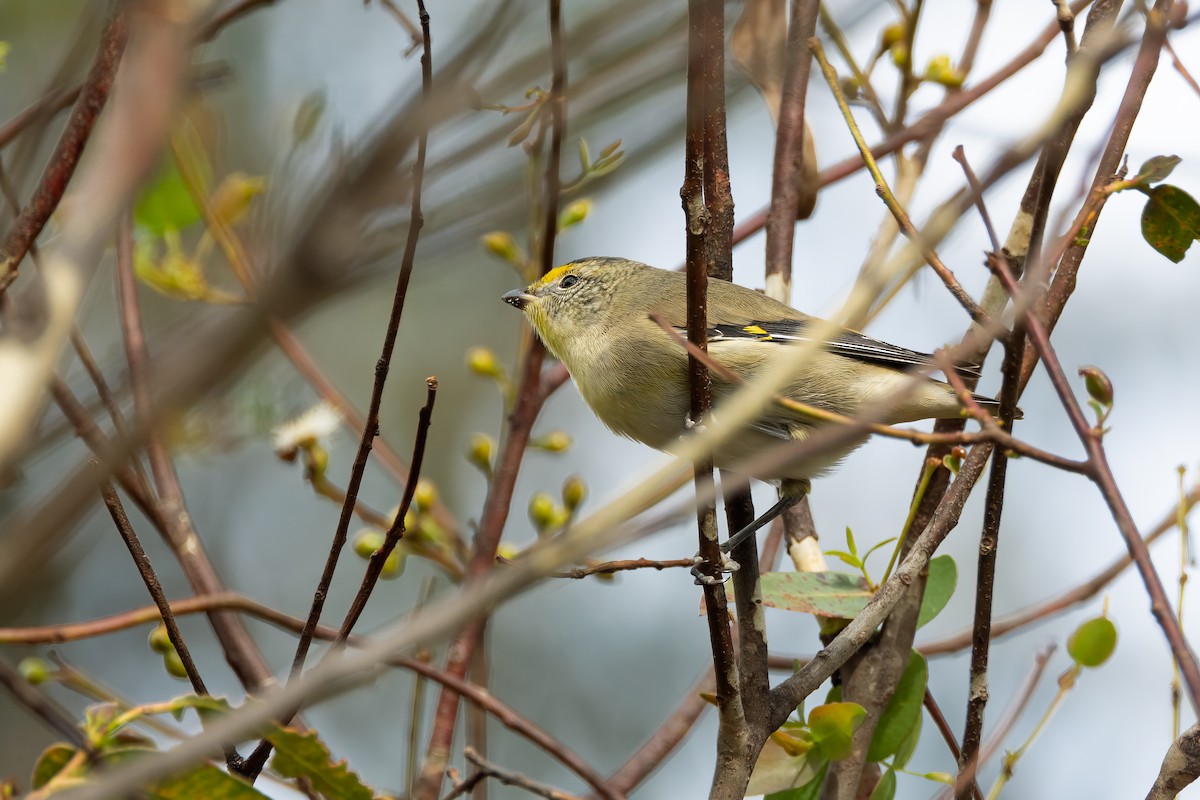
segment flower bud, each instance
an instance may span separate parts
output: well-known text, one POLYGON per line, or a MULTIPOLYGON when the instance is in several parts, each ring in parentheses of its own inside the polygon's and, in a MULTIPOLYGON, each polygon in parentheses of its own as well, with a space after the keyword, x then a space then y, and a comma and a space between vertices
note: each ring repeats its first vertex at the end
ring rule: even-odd
POLYGON ((406 564, 407 556, 406 552, 400 547, 396 547, 388 556, 384 563, 380 575, 381 578, 390 580, 397 578, 402 575, 406 564))
POLYGON ((587 493, 587 488, 583 479, 577 475, 570 475, 563 483, 561 496, 566 509, 570 512, 574 512, 582 503, 586 497, 587 493))
POLYGON ((492 456, 495 446, 494 440, 488 435, 481 433, 476 433, 471 436, 467 452, 468 461, 486 474, 490 475, 492 467, 492 456))
MULTIPOLYGON (((426 479, 422 479, 417 482, 413 499, 417 512, 424 513, 430 511, 437 502, 437 491, 432 482, 426 479)), ((406 530, 410 528, 409 514, 413 513, 411 507, 405 519, 405 526, 406 530)))
POLYGON ((250 176, 240 172, 234 172, 225 177, 209 199, 211 213, 213 220, 226 226, 231 226, 243 218, 254 198, 266 190, 266 178, 261 176, 250 176))
POLYGON ((896 22, 884 29, 881 36, 881 47, 885 49, 890 48, 894 45, 904 41, 908 30, 903 22, 896 22))
POLYGON ((35 656, 23 659, 18 666, 18 671, 27 682, 35 687, 49 680, 54 670, 44 659, 35 656))
POLYGON ((564 452, 569 449, 572 443, 572 439, 570 435, 565 432, 561 431, 554 431, 530 441, 530 446, 552 453, 559 453, 564 452))
POLYGON ((355 536, 353 542, 353 547, 355 554, 364 559, 369 559, 374 552, 384 545, 385 535, 383 532, 370 528, 366 528, 359 531, 355 536))
POLYGON ((494 256, 511 263, 518 263, 524 258, 521 250, 514 237, 506 231, 495 231, 482 236, 483 247, 494 256))
POLYGON ((485 347, 473 347, 467 351, 467 364, 470 370, 478 375, 486 377, 496 377, 502 374, 502 370, 493 352, 485 347))
POLYGON ((530 499, 528 509, 529 516, 534 525, 536 531, 540 534, 552 528, 560 516, 557 504, 549 494, 544 492, 535 492, 530 499))
POLYGON ((943 54, 935 57, 928 63, 923 78, 928 81, 936 83, 948 88, 960 88, 965 80, 965 76, 958 70, 954 68, 948 55, 943 54))

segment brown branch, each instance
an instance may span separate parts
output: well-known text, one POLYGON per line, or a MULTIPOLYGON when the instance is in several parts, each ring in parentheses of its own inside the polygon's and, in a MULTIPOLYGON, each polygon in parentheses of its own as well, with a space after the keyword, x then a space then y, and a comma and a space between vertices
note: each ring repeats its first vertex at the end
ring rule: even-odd
POLYGON ((765 273, 768 288, 777 280, 782 288, 774 298, 789 303, 792 271, 794 233, 798 208, 801 200, 806 97, 812 58, 805 43, 815 34, 820 1, 816 0, 791 0, 781 100, 776 135, 772 173, 771 198, 764 220, 766 231, 766 254, 765 273))
MULTIPOLYGON (((101 484, 101 493, 105 504, 157 609, 170 641, 196 694, 207 697, 209 693, 193 660, 160 582, 141 543, 128 518, 119 497, 111 484, 106 481, 101 484)), ((238 769, 243 761, 231 743, 223 747, 226 764, 232 770, 238 769)))
MULTIPOLYGON (((1078 273, 1090 236, 1081 238, 1077 233, 1084 228, 1093 231, 1108 197, 1103 188, 1117 171, 1135 121, 1140 111, 1143 99, 1156 70, 1167 32, 1172 0, 1157 0, 1149 14, 1140 46, 1108 139, 1095 172, 1088 198, 1072 225, 1072 233, 1063 239, 1062 247, 1065 251, 1047 263, 1057 265, 1041 317, 1048 331, 1052 331, 1075 287, 1078 273)), ((1036 364, 1037 353, 1029 351, 1022 368, 1023 383, 1028 381, 1036 364)))
POLYGON ((74 173, 80 157, 111 91, 128 36, 128 22, 124 7, 118 6, 108 21, 102 34, 98 52, 69 119, 31 200, 16 219, 11 230, 0 245, 0 297, 17 277, 20 263, 59 204, 74 173))
POLYGON ((966 499, 991 455, 993 448, 991 444, 979 444, 970 449, 955 479, 942 497, 929 523, 913 544, 908 555, 890 578, 884 583, 871 601, 835 638, 796 673, 773 690, 772 715, 767 725, 773 730, 783 723, 796 707, 860 649, 901 599, 916 576, 925 569, 932 554, 957 523, 966 499))
MULTIPOLYGON (((154 517, 161 520, 160 532, 172 551, 193 590, 200 594, 221 592, 226 588, 208 556, 188 514, 179 483, 167 448, 158 432, 150 429, 146 434, 146 448, 158 494, 154 517)), ((132 223, 130 212, 126 210, 119 218, 117 228, 117 268, 116 273, 119 313, 136 416, 144 424, 152 418, 153 400, 150 387, 149 356, 141 321, 133 262, 132 223)), ((216 612, 208 616, 226 659, 246 690, 258 691, 273 682, 274 677, 261 652, 237 616, 216 612)))
MULTIPOLYGON (((412 170, 412 189, 409 226, 381 352, 375 366, 375 374, 366 418, 346 489, 346 500, 343 504, 330 548, 315 591, 304 629, 301 633, 289 673, 288 683, 297 679, 302 671, 341 553, 344 548, 373 441, 379 431, 379 413, 413 269, 418 238, 424 222, 421 204, 429 126, 428 121, 421 121, 417 141, 417 154, 412 170)), ((428 15, 424 10, 422 0, 418 0, 423 32, 423 49, 421 64, 423 102, 428 103, 432 96, 432 65, 428 15)), ((253 780, 262 769, 272 749, 270 742, 264 738, 246 761, 243 774, 253 780)))
MULTIPOLYGON (((1002 454, 992 461, 985 501, 984 520, 978 547, 977 574, 973 631, 969 676, 969 693, 962 748, 958 758, 958 770, 960 777, 977 761, 983 733, 984 713, 989 695, 987 674, 990 651, 995 576, 1007 473, 1008 458, 1002 454)), ((1025 328, 1019 317, 1006 339, 999 402, 1000 427, 1012 431, 1020 390, 1020 369, 1025 346, 1025 328)), ((955 149, 954 157, 961 165, 991 240, 996 243, 997 238, 984 202, 980 185, 961 146, 955 149)), ((957 800, 979 795, 978 783, 971 778, 958 780, 957 800)))
MULTIPOLYGON (((923 139, 940 129, 949 120, 1038 59, 1060 33, 1059 24, 1055 21, 1045 27, 1031 43, 993 73, 971 87, 951 94, 909 126, 888 135, 870 150, 875 159, 881 159, 898 151, 906 144, 923 139)), ((819 173, 816 183, 817 188, 822 188, 845 179, 864 168, 862 157, 852 156, 826 168, 819 173)), ((748 216, 735 228, 734 239, 737 244, 764 228, 770 206, 759 209, 748 216)), ((1093 0, 1075 0, 1070 7, 1077 12, 1090 4, 1093 0)))
POLYGON ((523 775, 500 767, 488 761, 473 749, 469 747, 464 751, 465 758, 473 764, 476 771, 469 779, 445 796, 444 800, 449 800, 469 794, 482 778, 492 778, 505 785, 516 787, 536 796, 551 800, 581 800, 576 796, 533 780, 523 775))
MULTIPOLYGON (((1132 557, 1127 553, 1088 580, 1054 597, 994 621, 990 632, 994 639, 1054 615, 1095 597, 1119 575, 1133 563, 1132 557)), ((971 630, 964 631, 923 645, 918 649, 925 655, 940 655, 958 651, 970 645, 971 630)), ((1144 542, 1148 546, 1177 526, 1179 508, 1175 506, 1145 535, 1144 542)), ((1185 493, 1182 503, 1186 514, 1200 501, 1200 482, 1185 493)))
MULTIPOLYGON (((1193 708, 1200 708, 1200 668, 1172 610, 1161 580, 1150 558, 1146 543, 1139 533, 1110 468, 1102 441, 1102 433, 1088 424, 1076 399, 1051 343, 1046 326, 1031 309, 1025 313, 1030 338, 1048 372, 1053 386, 1086 451, 1093 470, 1091 477, 1104 498, 1138 570, 1151 602, 1151 611, 1163 632, 1179 665, 1193 708)), ((1017 297, 1019 290, 1004 259, 997 258, 989 260, 1011 296, 1017 297)))
MULTIPOLYGON (((542 392, 541 370, 545 351, 538 338, 528 337, 516 403, 509 417, 500 452, 484 504, 467 569, 467 584, 477 582, 492 569, 533 425, 549 392, 542 392)), ((561 187, 560 163, 566 123, 567 62, 560 0, 548 0, 549 45, 551 66, 551 88, 545 102, 550 114, 550 140, 545 172, 538 260, 541 275, 549 272, 554 265, 561 187)), ((416 788, 416 800, 434 800, 439 793, 452 746, 458 714, 459 699, 457 694, 443 690, 438 699, 425 759, 416 788)), ((455 637, 449 649, 445 672, 459 678, 466 675, 485 630, 486 618, 482 617, 467 624, 455 637)), ((617 796, 609 792, 600 792, 605 797, 617 796)))
POLYGON ((1173 741, 1164 757, 1160 770, 1151 789, 1147 795, 1147 800, 1174 800, 1181 791, 1200 777, 1200 723, 1196 723, 1173 741))
POLYGON ((427 391, 426 402, 420 411, 408 479, 404 489, 400 506, 390 527, 386 532, 383 544, 371 555, 358 591, 345 617, 334 645, 335 649, 346 640, 361 615, 380 576, 386 561, 405 533, 405 517, 413 500, 420 474, 439 381, 434 377, 426 378, 427 391))

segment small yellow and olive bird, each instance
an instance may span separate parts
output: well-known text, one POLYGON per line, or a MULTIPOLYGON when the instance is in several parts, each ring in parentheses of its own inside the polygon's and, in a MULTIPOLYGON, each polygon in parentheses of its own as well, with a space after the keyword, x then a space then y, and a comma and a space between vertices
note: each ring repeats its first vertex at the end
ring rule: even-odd
MULTIPOLYGON (((501 298, 522 311, 550 352, 566 366, 581 394, 600 420, 615 432, 660 450, 667 450, 688 431, 690 403, 687 351, 652 318, 656 316, 686 336, 686 276, 622 258, 590 257, 559 266, 523 290, 510 291, 501 298)), ((931 356, 876 340, 849 329, 841 329, 820 351, 804 362, 778 394, 801 403, 852 417, 873 404, 904 392, 911 385, 910 369, 929 366, 931 356)), ((708 280, 708 351, 711 358, 748 383, 786 352, 785 347, 806 340, 818 320, 751 289, 717 279, 708 280)), ((743 473, 755 455, 781 442, 806 440, 821 423, 773 403, 756 422, 715 448, 714 466, 743 473)), ((866 440, 864 435, 816 459, 806 459, 754 477, 777 483, 781 502, 722 546, 726 551, 805 495, 811 479, 824 473, 866 440)), ((958 418, 964 412, 951 386, 939 380, 925 379, 881 421, 892 424, 931 418, 958 418)), ((712 376, 713 404, 719 419, 720 402, 738 388, 714 372, 712 376)), ((998 405, 994 399, 976 395, 975 401, 993 413, 998 405)), ((963 376, 979 376, 976 365, 957 366, 963 376)))

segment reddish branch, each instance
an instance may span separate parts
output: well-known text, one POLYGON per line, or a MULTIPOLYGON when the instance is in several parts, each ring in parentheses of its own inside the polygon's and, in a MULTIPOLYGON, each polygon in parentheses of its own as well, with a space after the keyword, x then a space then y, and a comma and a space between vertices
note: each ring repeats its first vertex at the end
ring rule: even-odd
MULTIPOLYGON (((769 287, 773 276, 778 276, 784 286, 790 286, 791 282, 795 222, 800 201, 806 97, 812 58, 806 43, 815 33, 819 0, 791 0, 782 93, 776 136, 772 176, 771 199, 764 220, 766 231, 766 276, 769 287)), ((780 301, 787 302, 788 297, 779 297, 780 301)))
MULTIPOLYGON (((190 519, 168 450, 159 433, 152 429, 146 433, 147 451, 158 495, 153 518, 161 519, 161 531, 193 589, 199 594, 224 592, 224 585, 207 555, 190 519)), ((149 355, 142 327, 133 265, 132 222, 127 210, 119 219, 117 241, 117 271, 118 306, 136 415, 143 421, 151 418, 153 402, 150 392, 149 355)), ((213 612, 209 618, 227 661, 244 687, 252 691, 260 690, 273 681, 273 675, 260 651, 243 624, 235 615, 213 612)))
POLYGON ((17 277, 20 263, 57 207, 73 175, 83 150, 111 91, 128 36, 128 21, 123 6, 118 6, 106 25, 102 35, 99 50, 68 121, 32 199, 16 219, 11 230, 0 245, 0 297, 17 277))
MULTIPOLYGON (((549 392, 543 391, 541 377, 544 349, 538 340, 531 338, 523 358, 522 374, 515 406, 510 416, 481 516, 467 571, 467 583, 479 580, 493 567, 501 536, 510 510, 513 492, 534 423, 549 392)), ((545 102, 550 116, 550 136, 544 183, 539 258, 541 275, 553 269, 561 187, 559 170, 566 123, 565 97, 567 66, 560 0, 548 0, 551 68, 551 88, 545 102)), ((443 689, 438 700, 426 756, 416 788, 417 800, 433 800, 438 796, 451 750, 458 716, 459 694, 443 689)), ((487 619, 479 618, 460 631, 450 646, 445 672, 459 679, 466 675, 483 637, 487 619)), ((606 789, 602 796, 615 797, 616 793, 606 789)))

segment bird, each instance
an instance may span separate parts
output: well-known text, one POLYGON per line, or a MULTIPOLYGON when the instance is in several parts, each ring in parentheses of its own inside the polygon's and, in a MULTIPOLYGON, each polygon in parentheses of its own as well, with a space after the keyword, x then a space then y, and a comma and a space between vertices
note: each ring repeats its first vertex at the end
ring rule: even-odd
MULTIPOLYGON (((664 329, 664 324, 686 337, 686 275, 617 257, 588 257, 559 266, 525 288, 506 293, 500 299, 521 310, 549 352, 565 366, 591 410, 611 431, 659 450, 670 450, 691 428, 688 354, 679 340, 664 329)), ((911 371, 932 365, 932 356, 877 340, 847 328, 838 328, 830 340, 800 366, 777 394, 803 404, 851 417, 872 405, 907 391, 907 398, 888 404, 882 422, 889 424, 963 416, 964 409, 950 384, 925 377, 913 388, 911 371)), ((708 356, 743 382, 751 382, 797 344, 809 340, 821 321, 747 287, 710 277, 707 294, 708 356)), ((713 466, 739 473, 754 465, 754 456, 782 442, 802 442, 823 426, 811 416, 773 403, 753 422, 714 448, 713 466)), ((773 466, 768 472, 749 475, 776 484, 780 502, 722 545, 725 552, 811 491, 811 479, 826 474, 870 436, 865 432, 819 456, 773 466)), ((716 370, 711 373, 714 418, 718 420, 722 402, 739 387, 716 370)), ((996 399, 973 394, 974 401, 994 415, 999 409, 996 399)), ((964 377, 980 377, 979 366, 960 363, 955 370, 964 377)))

